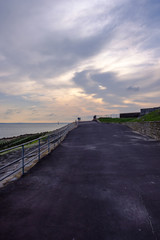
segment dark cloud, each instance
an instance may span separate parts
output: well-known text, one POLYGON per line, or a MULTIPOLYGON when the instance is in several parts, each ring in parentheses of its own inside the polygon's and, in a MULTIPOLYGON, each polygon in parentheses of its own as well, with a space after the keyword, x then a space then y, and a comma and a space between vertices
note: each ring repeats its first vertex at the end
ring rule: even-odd
POLYGON ((104 46, 109 45, 114 33, 114 29, 103 29, 100 33, 94 36, 86 37, 87 38, 76 39, 72 37, 72 32, 70 37, 60 36, 56 36, 52 35, 47 37, 42 44, 41 43, 35 51, 39 52, 45 59, 46 55, 49 59, 43 62, 38 63, 33 70, 31 77, 37 78, 42 77, 49 77, 64 73, 66 71, 76 66, 80 62, 101 52, 104 46))
POLYGON ((95 97, 102 98, 105 102, 109 102, 111 104, 117 104, 118 101, 119 105, 122 101, 122 97, 128 95, 128 91, 126 91, 126 86, 128 83, 120 81, 118 81, 118 75, 114 72, 99 73, 99 72, 92 70, 87 70, 89 71, 85 71, 77 73, 73 79, 76 85, 80 86, 86 93, 91 94, 95 94, 95 97), (107 89, 102 90, 100 86, 102 86, 107 89))
MULTIPOLYGON (((106 101, 106 107, 112 109, 117 108, 117 104, 119 109, 124 108, 126 108, 126 104, 124 102, 124 98, 127 99, 134 99, 135 104, 133 103, 126 103, 134 110, 138 109, 137 108, 137 102, 142 103, 147 102, 145 103, 157 102, 157 101, 159 97, 152 95, 154 96, 147 96, 147 95, 150 91, 155 90, 151 85, 142 89, 139 87, 132 86, 128 86, 130 82, 133 83, 134 81, 133 79, 126 81, 122 77, 120 81, 118 74, 114 72, 109 72, 101 73, 97 71, 91 70, 87 70, 80 72, 76 73, 74 78, 73 79, 76 85, 81 87, 87 94, 95 94, 95 98, 102 98, 105 103, 106 101), (98 86, 103 86, 105 90, 103 90, 98 86), (138 92, 139 96, 136 100, 136 95, 138 92), (141 98, 141 93, 143 96, 142 100, 141 98), (113 106, 115 105, 116 107, 113 106)), ((144 78, 139 77, 135 82, 140 82, 144 78)))
POLYGON ((140 88, 138 87, 129 86, 127 89, 129 91, 131 91, 136 92, 140 90, 140 88))
POLYGON ((13 109, 8 109, 5 113, 5 115, 10 115, 14 112, 13 109))
MULTIPOLYGON (((47 77, 53 77, 64 73, 71 68, 73 68, 81 62, 102 52, 107 46, 110 47, 112 40, 117 38, 117 31, 123 31, 123 27, 128 21, 128 27, 134 20, 142 23, 146 20, 148 20, 148 7, 142 19, 141 12, 144 12, 145 3, 149 5, 149 1, 145 1, 137 6, 134 1, 128 1, 124 3, 117 4, 111 9, 110 14, 113 18, 114 21, 108 22, 105 23, 107 8, 104 3, 99 3, 99 7, 102 7, 100 13, 96 13, 92 16, 80 17, 77 20, 77 26, 66 29, 54 28, 58 22, 53 23, 53 29, 52 31, 47 28, 47 12, 50 13, 50 9, 53 9, 54 19, 59 19, 58 12, 54 11, 59 3, 65 4, 65 0, 58 3, 55 1, 47 0, 33 1, 29 0, 27 1, 13 0, 12 2, 8 1, 1 1, 0 6, 0 25, 1 37, 0 46, 1 54, 5 56, 5 60, 1 61, 1 66, 3 63, 3 69, 13 68, 16 69, 17 78, 26 75, 32 79, 43 80, 47 77), (85 28, 87 23, 93 25, 93 20, 95 25, 103 23, 104 26, 98 29, 92 34, 88 36, 83 36, 77 28, 85 28)), ((159 43, 159 36, 155 37, 152 33, 153 38, 154 36, 153 44, 145 39, 145 47, 148 44, 156 46, 155 42, 159 43)), ((155 13, 156 9, 154 5, 159 6, 157 1, 153 1, 151 12, 155 13)), ((138 31, 134 29, 134 36, 139 35, 142 29, 138 30, 138 31)), ((137 38, 136 44, 139 43, 139 38, 137 38)))
MULTIPOLYGON (((96 32, 92 36, 82 37, 77 28, 77 27, 65 30, 56 30, 53 26, 53 31, 47 30, 47 11, 49 12, 49 7, 54 9, 54 4, 57 4, 52 1, 39 1, 37 5, 37 1, 21 1, 15 0, 12 2, 6 1, 0 4, 0 17, 1 23, 0 28, 1 34, 0 51, 3 56, 5 56, 5 60, 1 61, 1 66, 3 63, 3 69, 12 69, 16 70, 17 78, 18 79, 23 76, 28 76, 32 79, 43 80, 47 77, 53 77, 64 73, 70 69, 75 67, 80 62, 101 52, 105 46, 108 46, 114 36, 114 26, 110 25, 105 25, 101 30, 96 32)), ((82 19, 81 25, 85 24, 86 19, 82 19)), ((53 11, 53 14, 59 18, 57 13, 53 11)), ((97 16, 95 13, 95 19, 97 16)))
POLYGON ((52 114, 48 114, 46 115, 50 118, 57 116, 56 115, 55 113, 50 113, 52 114))
POLYGON ((6 116, 9 116, 16 113, 16 114, 20 114, 22 112, 20 110, 16 109, 7 109, 5 113, 6 116))

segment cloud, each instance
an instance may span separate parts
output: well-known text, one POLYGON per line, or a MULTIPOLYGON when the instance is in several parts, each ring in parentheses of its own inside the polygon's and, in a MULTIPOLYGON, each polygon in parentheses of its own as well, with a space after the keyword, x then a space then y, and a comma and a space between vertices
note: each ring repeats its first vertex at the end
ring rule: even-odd
MULTIPOLYGON (((87 70, 89 71, 79 72, 81 73, 76 73, 74 78, 73 79, 75 83, 76 84, 82 88, 87 94, 94 94, 94 98, 99 98, 101 97, 104 103, 106 103, 107 108, 112 108, 114 109, 115 107, 121 109, 128 107, 131 109, 137 108, 137 104, 139 107, 146 102, 145 107, 147 104, 153 106, 155 101, 156 105, 157 103, 157 97, 160 96, 158 91, 153 87, 151 87, 152 83, 152 81, 151 80, 151 84, 143 88, 128 85, 135 82, 132 78, 127 81, 114 72, 101 72, 93 70, 87 70), (102 93, 102 89, 98 86, 103 86, 103 91, 102 93), (130 106, 126 106, 126 104, 128 105, 130 106)), ((135 84, 137 81, 140 85, 144 80, 144 79, 140 77, 139 79, 136 78, 135 84)), ((160 86, 159 89, 160 91, 160 86)))
POLYGON ((138 87, 129 86, 127 89, 128 91, 132 91, 136 92, 140 90, 140 88, 138 87))
POLYGON ((137 0, 133 1, 127 0, 114 0, 110 1, 100 0, 89 1, 84 0, 80 1, 30 0, 26 1, 22 0, 0 1, 0 30, 1 34, 0 45, 0 103, 3 102, 3 110, 1 110, 1 119, 5 122, 5 117, 10 113, 11 117, 15 122, 19 112, 7 111, 16 107, 21 111, 21 119, 22 121, 39 119, 43 122, 48 121, 57 121, 57 117, 61 122, 60 115, 65 119, 73 119, 73 116, 79 115, 77 109, 80 109, 81 115, 91 116, 96 113, 95 111, 103 113, 112 111, 119 112, 124 108, 127 111, 137 111, 141 104, 148 106, 156 105, 160 99, 157 94, 160 90, 159 70, 160 64, 159 46, 160 34, 159 26, 160 22, 160 4, 158 0, 151 1, 147 0, 137 0), (65 111, 67 105, 68 110, 65 111), (33 119, 32 115, 36 115, 33 119))
POLYGON ((99 84, 99 89, 102 90, 106 90, 107 88, 107 87, 100 85, 99 84))
POLYGON ((21 112, 19 110, 15 109, 7 109, 7 112, 6 110, 5 115, 9 115, 8 116, 13 114, 14 113, 19 114, 21 112))

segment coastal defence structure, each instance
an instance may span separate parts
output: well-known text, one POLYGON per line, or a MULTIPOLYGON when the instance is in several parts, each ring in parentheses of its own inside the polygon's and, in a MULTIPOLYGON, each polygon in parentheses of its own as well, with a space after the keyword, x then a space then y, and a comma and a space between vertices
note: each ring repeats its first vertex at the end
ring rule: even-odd
POLYGON ((140 114, 140 116, 143 116, 151 112, 158 110, 160 110, 160 107, 156 107, 152 108, 147 108, 141 109, 140 114))
POLYGON ((120 118, 135 118, 143 116, 151 112, 158 110, 160 110, 160 107, 156 107, 152 108, 148 108, 140 109, 140 112, 136 112, 124 113, 120 113, 120 118))
POLYGON ((155 139, 159 141, 160 139, 160 121, 155 121, 153 122, 128 122, 122 123, 122 124, 127 126, 131 128, 132 130, 136 131, 141 134, 144 135, 148 136, 155 139))
MULTIPOLYGON (((136 131, 141 134, 144 135, 151 137, 159 141, 160 139, 160 121, 145 121, 141 122, 128 122, 122 123, 122 124, 127 126, 131 128, 132 130, 136 131)), ((137 117, 141 117, 147 114, 157 110, 160 110, 160 107, 155 107, 153 108, 147 108, 141 109, 139 113, 137 113, 137 117)), ((126 113, 124 114, 120 114, 120 118, 125 118, 136 117, 136 113, 126 113)))

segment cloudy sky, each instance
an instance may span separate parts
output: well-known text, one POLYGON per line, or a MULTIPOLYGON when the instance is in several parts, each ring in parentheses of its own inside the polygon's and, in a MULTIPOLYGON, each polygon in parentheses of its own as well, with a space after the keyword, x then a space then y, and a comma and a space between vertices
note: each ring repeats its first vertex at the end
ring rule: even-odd
POLYGON ((40 122, 73 121, 79 116, 83 119, 90 119, 94 115, 116 114, 122 112, 138 111, 142 108, 160 106, 160 0, 154 0, 61 0, 0 0, 0 122, 40 122))

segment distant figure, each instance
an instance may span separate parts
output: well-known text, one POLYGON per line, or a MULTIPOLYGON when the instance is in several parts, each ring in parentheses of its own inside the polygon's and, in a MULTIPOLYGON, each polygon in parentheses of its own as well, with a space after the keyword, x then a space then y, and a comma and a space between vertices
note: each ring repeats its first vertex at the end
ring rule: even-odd
POLYGON ((95 114, 93 117, 93 121, 96 121, 97 119, 95 114))
POLYGON ((81 118, 80 117, 76 118, 79 120, 77 121, 81 121, 81 118))

